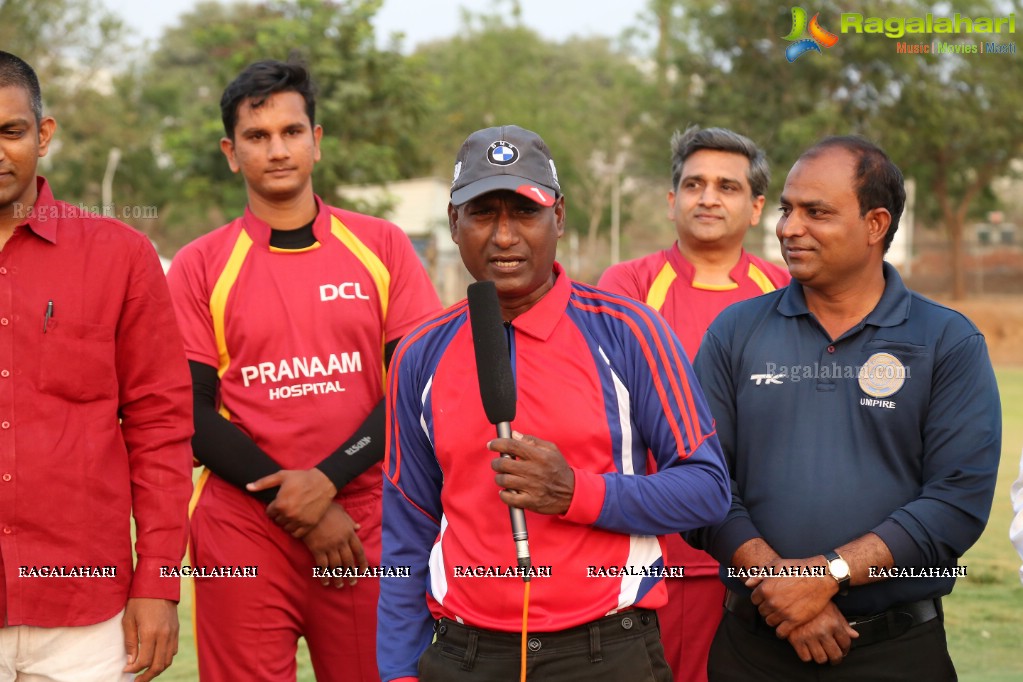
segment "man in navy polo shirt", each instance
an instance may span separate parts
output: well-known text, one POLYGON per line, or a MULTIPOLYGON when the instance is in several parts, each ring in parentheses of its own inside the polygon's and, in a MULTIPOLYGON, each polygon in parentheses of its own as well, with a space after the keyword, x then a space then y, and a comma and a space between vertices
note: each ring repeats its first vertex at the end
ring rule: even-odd
POLYGON ((726 613, 710 651, 710 680, 786 679, 867 680, 951 680, 957 676, 947 651, 940 600, 954 586, 958 558, 977 540, 986 525, 996 480, 1001 436, 999 397, 983 336, 966 317, 907 290, 895 268, 883 261, 906 201, 902 174, 882 150, 859 137, 833 137, 820 142, 801 156, 786 178, 777 232, 793 281, 787 288, 728 307, 709 328, 696 361, 697 375, 705 391, 733 480, 733 507, 723 523, 692 533, 690 539, 719 559, 727 587, 726 613))

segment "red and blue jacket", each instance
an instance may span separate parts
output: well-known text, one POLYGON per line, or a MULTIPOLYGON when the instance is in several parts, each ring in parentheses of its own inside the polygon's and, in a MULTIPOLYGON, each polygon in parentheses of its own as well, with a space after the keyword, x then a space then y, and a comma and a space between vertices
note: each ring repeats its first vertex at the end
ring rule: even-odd
MULTIPOLYGON (((528 629, 539 632, 564 630, 630 607, 657 608, 667 601, 660 571, 665 564, 663 535, 715 523, 727 513, 730 497, 729 479, 707 405, 677 338, 658 314, 639 302, 571 281, 557 264, 555 285, 536 305, 507 325, 518 406, 512 429, 555 443, 573 470, 576 484, 570 508, 563 516, 526 512, 533 566, 549 568, 549 575, 532 578, 528 629)), ((378 621, 378 661, 383 681, 415 676, 418 658, 431 641, 433 620, 445 617, 488 630, 515 632, 521 628, 523 585, 521 579, 496 576, 516 563, 507 506, 500 500, 490 461, 498 455, 485 447, 496 435, 482 407, 467 303, 462 301, 405 337, 394 355, 388 381, 389 436, 384 485, 383 566, 409 566, 410 577, 382 579, 378 621)))

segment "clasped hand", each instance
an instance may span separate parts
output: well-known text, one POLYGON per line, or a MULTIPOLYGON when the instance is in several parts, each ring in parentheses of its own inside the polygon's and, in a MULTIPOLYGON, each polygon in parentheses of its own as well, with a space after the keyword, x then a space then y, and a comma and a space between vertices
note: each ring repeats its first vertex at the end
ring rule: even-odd
POLYGON ((859 635, 849 625, 830 598, 839 591, 837 582, 827 574, 798 577, 783 575, 787 573, 812 574, 814 569, 824 566, 823 556, 806 559, 777 559, 770 565, 780 577, 752 577, 745 582, 746 587, 753 589, 752 601, 767 624, 774 628, 778 637, 789 641, 803 662, 809 661, 839 663, 851 648, 851 642, 859 635))
MULTIPOLYGON (((360 540, 356 532, 360 527, 334 499, 337 491, 333 483, 316 468, 307 470, 281 470, 249 484, 246 489, 254 491, 280 487, 273 502, 268 505, 266 512, 271 519, 292 536, 302 540, 312 555, 314 565, 321 570, 321 584, 342 588, 346 582, 344 577, 330 577, 333 569, 367 570, 368 563, 360 540)), ((347 583, 354 586, 357 581, 355 577, 348 577, 347 583)))
POLYGON ((246 485, 247 490, 255 492, 280 486, 275 498, 267 507, 267 515, 287 532, 297 538, 301 538, 313 528, 323 517, 337 492, 336 486, 318 469, 314 468, 306 470, 281 470, 246 485))

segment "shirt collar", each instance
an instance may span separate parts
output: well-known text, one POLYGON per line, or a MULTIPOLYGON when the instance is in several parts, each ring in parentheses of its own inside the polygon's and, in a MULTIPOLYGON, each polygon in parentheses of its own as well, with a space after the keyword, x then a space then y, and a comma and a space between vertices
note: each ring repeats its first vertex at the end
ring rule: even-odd
POLYGON ((571 281, 560 264, 555 261, 553 271, 556 279, 552 288, 526 312, 516 317, 510 324, 519 331, 542 341, 546 341, 551 335, 557 325, 565 315, 572 289, 571 281))
MULTIPOLYGON (((247 205, 244 212, 243 221, 243 227, 252 239, 254 243, 269 248, 270 237, 272 228, 264 221, 256 216, 247 205)), ((322 243, 330 237, 331 231, 331 214, 329 208, 318 196, 314 195, 318 211, 313 224, 313 234, 317 241, 322 243)))
POLYGON ((692 265, 681 253, 678 241, 676 241, 668 251, 667 255, 667 259, 679 278, 691 284, 695 275, 695 269, 692 265))
MULTIPOLYGON (((679 278, 692 285, 695 277, 695 268, 682 254, 677 240, 668 251, 667 258, 679 278)), ((741 249, 739 258, 729 273, 729 279, 738 284, 742 282, 748 272, 750 260, 748 254, 745 249, 741 249)))
MULTIPOLYGON (((863 323, 879 327, 889 327, 896 326, 908 319, 912 296, 896 269, 886 261, 882 264, 885 281, 885 287, 881 297, 874 309, 864 318, 863 323)), ((778 310, 782 315, 793 317, 809 314, 802 285, 793 278, 784 291, 778 305, 778 310)))
POLYGON ((62 213, 57 207, 57 203, 47 182, 43 176, 37 176, 36 180, 37 186, 37 197, 29 216, 23 224, 39 237, 51 243, 57 243, 57 230, 59 219, 62 213))

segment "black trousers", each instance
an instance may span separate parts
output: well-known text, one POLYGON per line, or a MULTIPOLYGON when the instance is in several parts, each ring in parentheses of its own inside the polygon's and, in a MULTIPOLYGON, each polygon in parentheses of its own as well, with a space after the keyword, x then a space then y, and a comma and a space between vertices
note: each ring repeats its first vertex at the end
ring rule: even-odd
MULTIPOLYGON (((528 633, 527 682, 672 682, 672 674, 665 660, 655 612, 635 608, 585 625, 555 633, 528 633)), ((467 627, 443 618, 435 626, 436 639, 419 660, 419 678, 421 682, 518 682, 520 671, 521 634, 517 633, 502 633, 467 627)))
POLYGON ((944 682, 957 680, 957 675, 948 653, 943 621, 940 617, 913 627, 900 636, 863 646, 855 646, 839 665, 803 663, 788 642, 777 637, 770 627, 745 622, 727 610, 711 645, 708 666, 709 682, 748 682, 752 680, 795 682, 917 682, 944 682))

